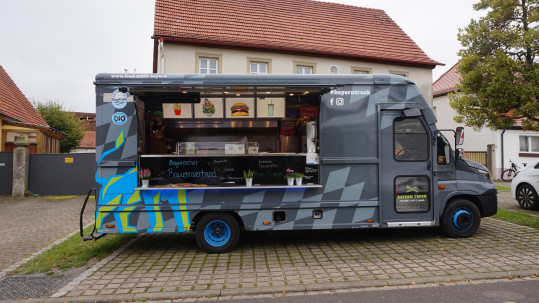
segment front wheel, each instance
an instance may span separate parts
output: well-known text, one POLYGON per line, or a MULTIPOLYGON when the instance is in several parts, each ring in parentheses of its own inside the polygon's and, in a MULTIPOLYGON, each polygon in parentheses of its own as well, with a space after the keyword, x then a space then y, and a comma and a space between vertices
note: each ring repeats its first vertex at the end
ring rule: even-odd
POLYGON ((502 180, 506 182, 511 182, 515 175, 516 174, 514 170, 510 169, 505 169, 507 170, 504 170, 501 176, 502 180))
POLYGON ((519 204, 521 208, 528 210, 538 209, 539 207, 539 198, 537 193, 532 186, 531 186, 527 184, 522 184, 524 185, 519 186, 516 192, 516 197, 519 204))
POLYGON ((477 231, 480 225, 481 216, 477 206, 470 201, 462 199, 451 202, 446 208, 442 218, 442 226, 444 231, 449 237, 458 238, 465 238, 473 236, 477 231))
POLYGON ((239 229, 238 223, 234 217, 226 213, 210 213, 203 216, 196 225, 195 235, 198 246, 203 250, 209 253, 222 253, 231 251, 236 245, 239 239, 240 230, 239 229))

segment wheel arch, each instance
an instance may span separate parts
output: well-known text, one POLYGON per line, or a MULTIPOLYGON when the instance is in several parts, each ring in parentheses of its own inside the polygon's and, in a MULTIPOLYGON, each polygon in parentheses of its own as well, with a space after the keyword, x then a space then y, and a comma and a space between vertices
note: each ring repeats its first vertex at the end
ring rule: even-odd
POLYGON ((216 211, 212 210, 210 211, 201 211, 196 214, 192 219, 191 222, 191 230, 195 232, 197 225, 198 221, 204 216, 211 213, 225 213, 231 215, 237 222, 240 228, 240 230, 244 230, 245 229, 243 220, 241 218, 236 212, 232 211, 216 211))
POLYGON ((464 193, 460 193, 455 195, 454 195, 447 198, 446 201, 443 206, 440 210, 439 217, 441 219, 444 214, 445 210, 453 201, 461 199, 467 200, 473 203, 478 209, 482 218, 484 215, 484 210, 481 203, 480 203, 479 199, 476 195, 464 193))

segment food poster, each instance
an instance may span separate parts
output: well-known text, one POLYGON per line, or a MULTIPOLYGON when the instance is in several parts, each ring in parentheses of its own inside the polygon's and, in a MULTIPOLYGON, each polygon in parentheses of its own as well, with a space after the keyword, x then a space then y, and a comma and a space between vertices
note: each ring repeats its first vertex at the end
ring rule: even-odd
POLYGON ((254 98, 232 98, 226 99, 225 108, 226 118, 255 118, 255 105, 254 98))
POLYGON ((223 118, 224 116, 223 98, 201 98, 201 102, 197 104, 194 104, 194 108, 195 118, 207 119, 218 118, 223 118))
POLYGON ((429 185, 429 181, 428 177, 420 176, 404 176, 395 178, 395 188, 396 192, 395 194, 396 212, 424 212, 429 210, 429 202, 430 196, 429 185))
POLYGON ((166 119, 177 119, 192 118, 192 105, 188 103, 163 103, 163 117, 166 119))
POLYGON ((257 98, 257 118, 280 118, 285 116, 285 98, 257 98))

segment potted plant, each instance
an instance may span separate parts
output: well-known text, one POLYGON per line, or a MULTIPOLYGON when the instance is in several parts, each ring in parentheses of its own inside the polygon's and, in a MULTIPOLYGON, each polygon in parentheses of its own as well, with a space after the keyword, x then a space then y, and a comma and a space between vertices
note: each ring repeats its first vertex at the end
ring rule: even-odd
POLYGON ((151 177, 151 173, 150 169, 142 169, 138 171, 138 175, 141 180, 142 186, 144 188, 150 187, 149 186, 149 180, 151 177))
POLYGON ((295 175, 296 186, 297 185, 302 185, 302 180, 304 176, 304 174, 296 172, 295 175))
POLYGON ((289 169, 287 169, 285 174, 284 177, 286 179, 287 179, 288 186, 292 186, 294 184, 295 174, 293 170, 289 169))
POLYGON ((249 169, 248 171, 243 171, 243 177, 244 177, 246 182, 246 186, 250 187, 251 186, 252 186, 253 177, 255 172, 249 169))

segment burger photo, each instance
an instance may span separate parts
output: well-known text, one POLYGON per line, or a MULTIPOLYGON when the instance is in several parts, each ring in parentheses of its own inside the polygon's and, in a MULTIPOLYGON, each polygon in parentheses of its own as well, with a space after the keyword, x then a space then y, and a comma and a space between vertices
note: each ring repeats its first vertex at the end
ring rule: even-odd
POLYGON ((245 103, 241 102, 236 102, 238 103, 234 103, 231 108, 231 116, 249 116, 249 108, 245 103))

